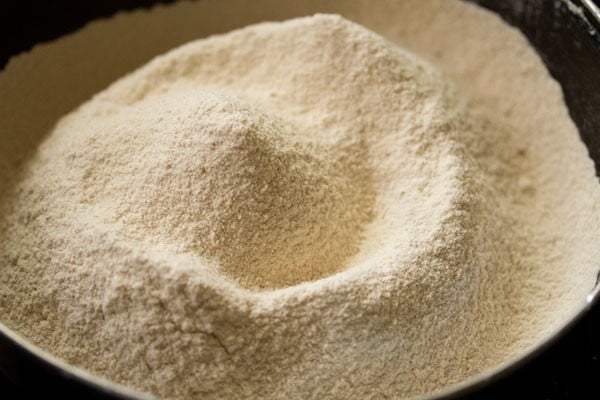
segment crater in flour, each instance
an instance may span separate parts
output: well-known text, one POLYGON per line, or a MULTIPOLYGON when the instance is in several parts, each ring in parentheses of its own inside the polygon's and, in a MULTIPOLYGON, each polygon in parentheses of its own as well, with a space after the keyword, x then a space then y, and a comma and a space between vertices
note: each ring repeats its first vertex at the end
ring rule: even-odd
POLYGON ((195 253, 242 286, 250 288, 278 288, 324 277, 343 269, 345 260, 357 252, 364 227, 372 216, 373 190, 369 185, 369 168, 360 159, 364 149, 359 143, 343 149, 297 140, 299 128, 276 118, 235 96, 212 90, 185 88, 150 96, 134 106, 128 106, 94 124, 97 128, 84 147, 94 149, 88 154, 81 178, 85 190, 83 199, 103 221, 118 224, 126 235, 138 240, 167 243, 179 251, 195 253), (340 152, 336 158, 326 156, 332 152, 340 152), (352 154, 352 158, 343 157, 344 153, 352 154))

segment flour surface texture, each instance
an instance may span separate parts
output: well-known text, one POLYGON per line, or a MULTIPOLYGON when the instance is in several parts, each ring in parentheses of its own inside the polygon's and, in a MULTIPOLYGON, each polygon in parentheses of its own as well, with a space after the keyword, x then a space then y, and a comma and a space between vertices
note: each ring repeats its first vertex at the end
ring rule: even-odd
MULTIPOLYGON (((595 282, 600 256, 600 190, 592 164, 564 105, 561 92, 523 37, 489 13, 463 2, 404 1, 368 5, 366 1, 324 2, 338 14, 316 14, 280 22, 266 22, 187 43, 151 60, 64 116, 28 155, 3 167, 0 209, 0 320, 52 354, 110 380, 168 399, 359 399, 408 398, 438 390, 511 360, 559 328, 579 308, 595 282)), ((12 132, 4 125, 0 134, 10 144, 12 132)), ((157 11, 127 17, 149 19, 157 11)), ((19 59, 5 73, 15 73, 19 59)))

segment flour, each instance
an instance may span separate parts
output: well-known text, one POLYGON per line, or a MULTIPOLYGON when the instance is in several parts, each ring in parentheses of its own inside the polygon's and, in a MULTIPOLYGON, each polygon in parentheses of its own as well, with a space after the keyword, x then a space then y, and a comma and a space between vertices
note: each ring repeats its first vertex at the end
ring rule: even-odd
POLYGON ((363 165, 360 144, 343 144, 347 147, 337 151, 303 143, 310 135, 294 124, 286 124, 235 97, 205 89, 191 82, 184 88, 176 88, 137 102, 132 106, 122 106, 118 100, 98 98, 100 105, 80 110, 79 116, 64 122, 56 131, 57 148, 50 151, 62 154, 48 157, 68 158, 67 164, 61 165, 61 181, 74 172, 73 184, 84 189, 72 203, 85 203, 102 222, 119 224, 125 235, 138 240, 148 239, 149 245, 170 244, 175 251, 207 258, 197 263, 212 265, 244 286, 265 288, 287 286, 333 273, 340 269, 346 257, 354 252, 361 237, 361 226, 369 220, 372 198, 363 165))
POLYGON ((0 216, 0 320, 59 357, 114 381, 167 398, 356 399, 412 396, 435 391, 505 362, 529 348, 562 324, 579 307, 597 274, 600 190, 592 165, 567 113, 560 90, 522 37, 490 14, 459 2, 448 2, 441 14, 439 2, 383 2, 374 10, 358 0, 337 10, 385 35, 388 39, 339 16, 322 14, 278 23, 264 23, 187 44, 159 57, 104 90, 60 120, 25 164, 8 172, 0 216), (519 53, 520 62, 508 67, 497 60, 519 53), (466 47, 464 36, 480 39, 466 47), (430 18, 437 22, 420 28, 430 18))

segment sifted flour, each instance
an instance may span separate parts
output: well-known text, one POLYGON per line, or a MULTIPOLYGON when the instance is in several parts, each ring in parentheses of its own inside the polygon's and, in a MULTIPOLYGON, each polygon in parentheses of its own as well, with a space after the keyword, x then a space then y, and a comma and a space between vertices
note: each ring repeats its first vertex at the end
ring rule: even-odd
MULTIPOLYGON (((72 363, 123 384, 169 398, 354 399, 408 397, 434 391, 509 360, 553 331, 578 307, 597 274, 600 192, 592 165, 565 108, 558 88, 522 38, 486 12, 458 2, 448 2, 444 16, 465 19, 462 34, 485 33, 489 25, 510 39, 504 47, 440 48, 433 36, 421 35, 405 41, 411 52, 342 17, 322 14, 278 23, 264 23, 189 43, 159 57, 118 81, 60 120, 25 165, 11 172, 0 210, 0 319, 42 347, 72 363), (507 75, 493 61, 515 52, 522 55, 521 69, 531 90, 517 95, 524 77, 507 75), (541 111, 528 108, 529 95, 541 111), (511 101, 494 95, 505 92, 511 101)), ((410 36, 411 24, 443 16, 433 11, 439 2, 408 2, 371 14, 361 12, 359 0, 353 12, 389 38, 410 36), (405 15, 393 7, 411 8, 405 15)), ((432 30, 450 26, 441 20, 432 30)))

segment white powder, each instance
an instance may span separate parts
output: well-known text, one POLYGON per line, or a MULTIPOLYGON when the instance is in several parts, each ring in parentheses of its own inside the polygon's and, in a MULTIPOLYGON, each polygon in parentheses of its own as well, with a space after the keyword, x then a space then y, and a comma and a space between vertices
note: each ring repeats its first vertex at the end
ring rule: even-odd
MULTIPOLYGON (((122 79, 59 121, 24 166, 9 157, 19 139, 7 139, 0 227, 0 319, 42 347, 72 363, 113 380, 167 398, 353 399, 407 397, 436 390, 506 361, 538 342, 568 319, 594 284, 599 255, 600 190, 592 165, 569 117, 558 87, 521 36, 484 11, 458 2, 421 1, 384 2, 373 8, 363 1, 327 4, 421 55, 427 62, 370 31, 337 16, 320 15, 278 23, 266 23, 183 45, 122 79), (500 61, 507 57, 518 61, 507 67, 500 61)), ((17 65, 12 64, 0 83, 6 85, 17 65)), ((189 14, 189 7, 218 7, 181 5, 177 15, 189 14)), ((3 126, 2 138, 15 133, 3 126)), ((11 107, 1 103, 0 115, 11 107)))
MULTIPOLYGON (((334 148, 318 142, 334 139, 316 127, 304 126, 282 121, 239 98, 206 89, 195 72, 193 78, 180 86, 167 78, 151 77, 167 87, 158 95, 147 92, 143 98, 134 101, 107 93, 72 118, 63 121, 47 144, 49 153, 46 157, 53 164, 47 172, 78 190, 68 202, 74 204, 85 204, 80 213, 96 216, 101 223, 118 224, 125 237, 148 241, 151 248, 163 244, 172 246, 172 252, 206 257, 197 261, 200 265, 211 264, 244 286, 281 287, 325 276, 342 269, 345 258, 354 253, 361 238, 361 228, 370 218, 373 196, 364 159, 365 148, 358 142, 339 141, 342 148, 334 148), (312 143, 308 142, 312 132, 316 133, 312 143)), ((129 85, 140 86, 140 81, 134 78, 130 83, 124 82, 120 90, 129 85)))

